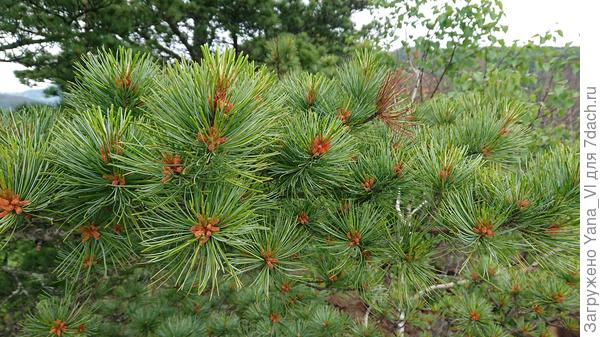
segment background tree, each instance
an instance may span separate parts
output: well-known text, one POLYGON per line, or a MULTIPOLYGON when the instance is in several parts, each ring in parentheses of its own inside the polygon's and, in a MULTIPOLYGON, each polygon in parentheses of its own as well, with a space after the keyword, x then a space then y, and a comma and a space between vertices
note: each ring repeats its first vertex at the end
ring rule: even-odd
POLYGON ((16 72, 21 81, 50 79, 61 86, 74 79, 70 65, 88 51, 94 51, 102 47, 111 48, 126 46, 135 50, 146 51, 163 60, 188 59, 199 61, 202 56, 200 49, 201 45, 233 47, 236 51, 243 50, 257 60, 264 62, 267 58, 266 40, 274 38, 283 32, 300 36, 302 41, 299 46, 301 65, 315 67, 322 56, 336 55, 335 63, 348 52, 345 46, 355 44, 349 39, 357 34, 350 19, 351 14, 370 5, 368 0, 305 1, 251 0, 198 0, 190 1, 136 0, 132 1, 116 0, 63 1, 41 0, 14 1, 1 0, 0 5, 4 12, 0 20, 0 53, 3 62, 16 62, 32 68, 16 72))
POLYGON ((253 59, 263 62, 272 62, 271 58, 272 54, 264 51, 269 48, 268 44, 273 42, 281 33, 289 33, 295 40, 297 55, 302 69, 313 71, 321 70, 328 67, 337 65, 343 56, 349 55, 353 47, 360 43, 362 35, 355 28, 350 16, 355 12, 368 8, 376 8, 373 1, 363 0, 343 0, 323 1, 313 0, 307 1, 294 0, 280 2, 275 5, 280 18, 279 24, 266 31, 262 39, 253 40, 244 50, 253 59))
POLYGON ((556 137, 545 137, 544 143, 567 141, 578 137, 578 93, 579 51, 569 43, 562 47, 552 47, 547 45, 563 35, 560 30, 536 34, 526 41, 514 41, 509 43, 501 37, 509 28, 501 22, 505 15, 501 1, 482 1, 476 0, 462 1, 418 0, 402 1, 390 0, 379 3, 386 9, 384 17, 378 10, 372 13, 380 16, 370 24, 371 38, 385 45, 398 40, 402 40, 402 46, 393 52, 399 66, 408 71, 412 76, 412 101, 426 101, 441 92, 458 92, 495 86, 502 82, 506 84, 504 90, 510 90, 513 94, 538 105, 538 114, 533 123, 541 128, 550 124, 556 137), (400 36, 407 32, 407 36, 400 36))

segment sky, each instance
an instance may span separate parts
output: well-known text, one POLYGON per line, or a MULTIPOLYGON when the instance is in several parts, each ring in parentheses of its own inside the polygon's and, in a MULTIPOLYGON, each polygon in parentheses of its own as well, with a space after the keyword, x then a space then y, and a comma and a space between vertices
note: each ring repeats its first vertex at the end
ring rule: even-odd
MULTIPOLYGON (((509 42, 517 40, 525 41, 538 33, 559 29, 563 31, 563 37, 557 41, 556 45, 563 45, 568 42, 578 46, 580 41, 580 25, 582 5, 585 0, 503 0, 504 8, 506 16, 503 22, 509 27, 505 36, 500 36, 509 42)), ((20 83, 13 73, 16 70, 25 69, 21 65, 13 63, 0 63, 0 92, 10 93, 21 92, 32 88, 20 83)), ((371 20, 368 12, 354 14, 353 19, 359 27, 371 20)), ((600 6, 598 2, 588 0, 587 10, 593 10, 592 6, 600 6)), ((41 83, 34 88, 41 88, 47 87, 49 83, 41 83)), ((392 45, 392 48, 400 44, 392 45)))

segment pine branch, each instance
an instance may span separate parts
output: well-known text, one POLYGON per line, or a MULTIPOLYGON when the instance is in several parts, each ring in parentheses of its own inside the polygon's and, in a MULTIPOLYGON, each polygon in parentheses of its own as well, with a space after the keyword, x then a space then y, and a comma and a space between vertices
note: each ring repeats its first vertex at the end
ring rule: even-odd
POLYGON ((19 276, 24 274, 27 275, 34 274, 28 272, 14 269, 6 267, 7 266, 2 266, 1 270, 11 275, 17 284, 16 289, 12 292, 5 298, 2 300, 1 304, 7 303, 11 298, 20 294, 27 296, 29 296, 28 292, 23 285, 19 276))
POLYGON ((49 228, 39 227, 41 224, 34 223, 36 227, 25 231, 20 231, 15 233, 14 236, 15 239, 24 239, 36 242, 47 242, 57 240, 61 240, 67 236, 67 232, 58 228, 49 228))
MULTIPOLYGON (((17 48, 29 46, 42 44, 43 43, 56 42, 59 40, 56 38, 46 38, 34 39, 31 38, 27 39, 18 39, 17 41, 10 43, 5 43, 1 45, 0 46, 0 51, 5 51, 17 48)), ((11 58, 11 63, 13 59, 11 58)))

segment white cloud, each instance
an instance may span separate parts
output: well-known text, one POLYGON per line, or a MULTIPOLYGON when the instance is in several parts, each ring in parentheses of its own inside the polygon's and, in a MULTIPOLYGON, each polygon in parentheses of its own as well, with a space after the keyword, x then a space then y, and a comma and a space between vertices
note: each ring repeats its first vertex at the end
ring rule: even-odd
POLYGON ((557 40, 556 45, 560 46, 571 41, 574 45, 580 45, 580 38, 581 30, 580 23, 582 10, 591 10, 598 9, 596 2, 588 1, 588 5, 584 7, 584 1, 580 0, 503 0, 506 17, 504 22, 508 25, 509 29, 505 37, 508 41, 519 40, 526 40, 535 34, 544 32, 550 30, 562 30, 564 34, 563 38, 557 40))
MULTIPOLYGON (((17 63, 0 63, 0 93, 11 93, 22 92, 33 88, 21 83, 14 74, 14 71, 19 70, 23 70, 27 68, 17 63)), ((49 83, 37 83, 35 88, 45 88, 49 86, 49 83)))

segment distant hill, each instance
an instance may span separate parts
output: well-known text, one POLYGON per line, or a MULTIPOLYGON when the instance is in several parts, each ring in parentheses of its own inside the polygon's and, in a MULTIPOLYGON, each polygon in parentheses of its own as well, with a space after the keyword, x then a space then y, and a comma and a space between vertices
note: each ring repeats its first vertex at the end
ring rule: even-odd
POLYGON ((31 89, 26 91, 15 93, 0 93, 0 109, 5 109, 12 110, 20 106, 25 105, 36 105, 40 104, 51 105, 55 105, 59 103, 61 99, 59 96, 55 96, 47 97, 44 92, 44 89, 31 89))

